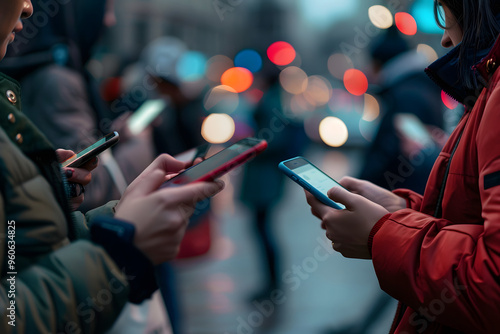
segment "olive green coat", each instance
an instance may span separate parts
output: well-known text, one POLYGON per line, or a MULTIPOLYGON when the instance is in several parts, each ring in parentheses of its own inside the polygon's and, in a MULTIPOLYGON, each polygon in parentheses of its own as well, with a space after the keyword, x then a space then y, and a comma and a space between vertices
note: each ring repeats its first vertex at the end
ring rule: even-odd
POLYGON ((52 147, 45 138, 21 112, 20 88, 17 82, 0 73, 0 262, 1 274, 0 297, 0 333, 101 333, 111 326, 127 300, 128 286, 125 277, 104 250, 89 240, 87 225, 100 214, 111 215, 115 202, 85 214, 71 213, 65 197, 63 178, 52 147))

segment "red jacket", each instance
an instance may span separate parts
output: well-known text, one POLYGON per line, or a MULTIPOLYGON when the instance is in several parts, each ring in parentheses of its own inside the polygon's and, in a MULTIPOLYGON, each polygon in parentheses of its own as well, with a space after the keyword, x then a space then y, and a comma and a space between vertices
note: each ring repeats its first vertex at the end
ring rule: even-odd
POLYGON ((495 71, 500 62, 500 41, 498 40, 487 56, 474 68, 480 81, 486 84, 472 109, 467 110, 437 160, 432 171, 423 197, 408 190, 397 190, 397 194, 407 199, 409 208, 387 215, 376 224, 370 235, 373 263, 382 289, 401 302, 391 333, 500 333, 500 84, 500 71, 495 71), (458 140, 459 144, 451 161, 442 203, 442 218, 433 218, 449 158, 458 140))

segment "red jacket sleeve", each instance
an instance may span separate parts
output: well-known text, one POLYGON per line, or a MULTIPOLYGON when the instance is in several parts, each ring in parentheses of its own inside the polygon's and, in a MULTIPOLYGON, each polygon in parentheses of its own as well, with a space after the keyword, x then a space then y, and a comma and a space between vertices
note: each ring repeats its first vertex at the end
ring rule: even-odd
POLYGON ((411 190, 407 189, 397 189, 393 191, 393 193, 405 199, 407 203, 407 208, 410 208, 414 210, 419 211, 421 206, 422 200, 422 195, 419 194, 411 190))
POLYGON ((418 202, 412 202, 411 194, 407 193, 411 209, 404 209, 391 214, 373 236, 372 252, 374 267, 383 290, 412 308, 431 321, 435 321, 467 333, 496 333, 500 327, 500 238, 500 132, 496 128, 500 122, 500 89, 496 87, 490 90, 491 94, 485 104, 484 111, 478 130, 477 144, 478 188, 481 199, 482 217, 478 217, 478 224, 465 224, 458 221, 451 222, 444 219, 440 219, 412 210, 419 207, 418 202))

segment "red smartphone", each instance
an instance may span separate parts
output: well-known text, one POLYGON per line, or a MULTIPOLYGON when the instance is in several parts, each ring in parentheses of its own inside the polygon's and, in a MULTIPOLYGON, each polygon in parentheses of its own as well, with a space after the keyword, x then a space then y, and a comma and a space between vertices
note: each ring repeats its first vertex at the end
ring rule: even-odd
POLYGON ((224 149, 203 161, 185 170, 163 184, 162 187, 184 185, 193 182, 208 181, 212 181, 218 178, 237 167, 247 162, 262 152, 267 148, 267 141, 254 138, 245 138, 224 149))
POLYGON ((105 150, 111 147, 117 143, 119 139, 119 133, 115 131, 107 135, 99 140, 95 143, 83 150, 74 155, 68 159, 61 163, 62 167, 72 167, 77 168, 83 165, 105 150))

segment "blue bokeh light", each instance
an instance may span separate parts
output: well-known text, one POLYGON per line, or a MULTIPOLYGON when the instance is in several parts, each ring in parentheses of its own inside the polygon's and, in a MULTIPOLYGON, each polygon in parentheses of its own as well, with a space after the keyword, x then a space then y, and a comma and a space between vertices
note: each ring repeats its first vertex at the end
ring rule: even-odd
POLYGON ((241 51, 235 56, 234 63, 236 67, 242 67, 247 69, 253 73, 258 72, 262 67, 262 62, 263 64, 262 58, 258 52, 254 50, 250 49, 246 49, 241 51))
POLYGON ((424 33, 435 34, 442 34, 443 32, 441 28, 437 24, 435 20, 433 6, 433 1, 423 0, 416 0, 413 5, 411 9, 411 15, 415 18, 419 30, 424 33))
POLYGON ((195 81, 201 79, 205 75, 207 59, 202 53, 195 51, 189 51, 184 54, 179 60, 176 66, 176 71, 179 78, 183 81, 195 81))

